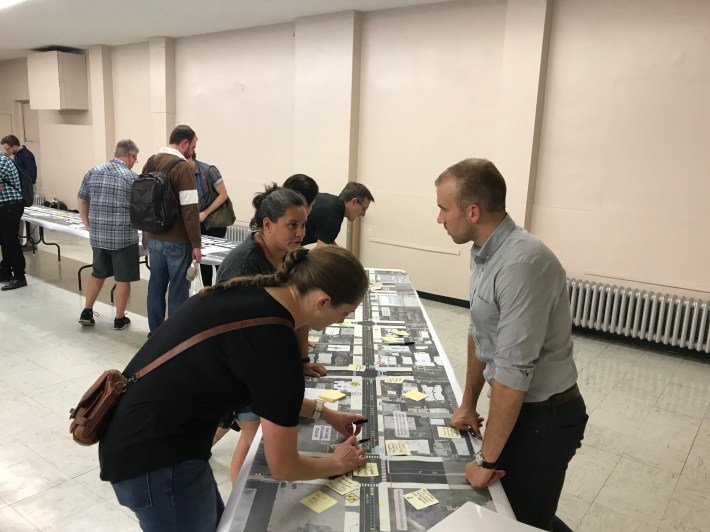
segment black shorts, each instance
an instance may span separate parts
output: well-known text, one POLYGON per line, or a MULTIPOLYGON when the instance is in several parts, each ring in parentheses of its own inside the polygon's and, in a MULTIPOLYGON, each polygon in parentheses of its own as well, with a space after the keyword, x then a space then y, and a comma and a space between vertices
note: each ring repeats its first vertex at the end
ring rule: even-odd
POLYGON ((131 282, 140 280, 139 265, 139 248, 137 243, 117 250, 110 250, 93 247, 93 263, 92 276, 96 278, 103 279, 113 276, 116 282, 131 282))

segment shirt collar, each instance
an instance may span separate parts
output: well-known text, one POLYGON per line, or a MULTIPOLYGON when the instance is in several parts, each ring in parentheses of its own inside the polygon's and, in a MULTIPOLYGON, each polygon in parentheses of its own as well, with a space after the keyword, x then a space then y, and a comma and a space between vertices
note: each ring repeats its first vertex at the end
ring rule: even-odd
POLYGON ((186 160, 183 154, 181 153, 177 150, 173 148, 169 147, 162 147, 164 148, 160 148, 159 153, 169 154, 177 156, 183 159, 184 160, 186 160))
POLYGON ((510 234, 514 230, 516 226, 510 215, 506 214, 506 216, 494 230, 482 246, 478 246, 473 243, 471 254, 472 252, 473 260, 477 263, 483 263, 490 259, 500 247, 510 234))

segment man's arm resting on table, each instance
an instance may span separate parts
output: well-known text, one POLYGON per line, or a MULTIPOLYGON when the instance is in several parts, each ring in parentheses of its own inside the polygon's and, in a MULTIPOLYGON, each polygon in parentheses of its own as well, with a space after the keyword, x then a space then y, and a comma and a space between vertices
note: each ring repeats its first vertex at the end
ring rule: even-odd
POLYGON ((77 205, 79 213, 83 223, 86 228, 90 228, 89 220, 88 216, 89 208, 89 201, 77 197, 77 205))
MULTIPOLYGON (((493 379, 492 384, 492 389, 488 420, 482 443, 481 452, 484 461, 493 463, 497 461, 512 431, 517 419, 523 402, 524 392, 508 387, 493 379)), ((499 470, 481 468, 473 461, 466 465, 465 472, 467 480, 474 488, 485 488, 504 476, 506 472, 499 470)))
POLYGON ((485 382, 483 374, 486 364, 477 358, 473 339, 469 334, 468 339, 466 381, 461 405, 452 416, 451 425, 462 430, 466 430, 471 429, 477 437, 481 437, 480 427, 483 420, 478 414, 477 409, 477 402, 485 382))

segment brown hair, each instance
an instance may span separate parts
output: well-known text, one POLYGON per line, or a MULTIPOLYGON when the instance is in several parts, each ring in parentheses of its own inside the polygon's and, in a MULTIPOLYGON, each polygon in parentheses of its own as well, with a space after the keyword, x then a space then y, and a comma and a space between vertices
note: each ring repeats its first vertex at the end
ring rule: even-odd
POLYGON ((306 248, 301 248, 288 252, 278 270, 274 274, 234 277, 220 284, 201 290, 202 295, 225 290, 255 287, 271 287, 294 286, 301 295, 318 288, 330 296, 333 306, 344 304, 355 304, 362 300, 369 285, 368 277, 362 265, 353 254, 341 247, 334 245, 329 245, 310 250, 306 248))
POLYGON ((490 160, 475 158, 469 158, 449 167, 436 180, 434 184, 438 185, 449 179, 455 179, 458 185, 457 203, 460 210, 465 210, 467 206, 473 203, 477 203, 485 210, 489 212, 504 212, 506 208, 505 204, 506 196, 506 182, 496 167, 490 160))

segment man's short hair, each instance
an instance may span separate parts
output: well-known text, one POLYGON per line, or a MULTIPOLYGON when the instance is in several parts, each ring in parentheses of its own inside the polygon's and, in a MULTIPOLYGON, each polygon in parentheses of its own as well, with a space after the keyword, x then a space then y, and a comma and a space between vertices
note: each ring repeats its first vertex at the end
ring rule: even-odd
POLYGON ((174 145, 180 144, 184 140, 188 140, 190 143, 195 138, 196 134, 192 128, 186 125, 177 125, 172 131, 169 138, 169 144, 174 145))
POLYGON ((339 196, 346 203, 354 198, 361 204, 367 199, 371 202, 375 202, 374 198, 369 190, 365 185, 356 182, 350 181, 344 187, 339 196))
POLYGON ((294 174, 285 180, 282 187, 296 191, 303 195, 308 205, 312 204, 315 200, 319 191, 319 188, 317 182, 309 176, 304 174, 294 174))
POLYGON ((0 144, 6 144, 10 146, 10 147, 19 146, 21 145, 19 139, 14 135, 7 135, 0 140, 0 144))
POLYGON ((137 145, 132 140, 128 139, 123 139, 118 142, 115 149, 115 157, 125 157, 131 155, 137 156, 139 152, 137 145))
POLYGON ((460 210, 465 210, 469 204, 478 204, 487 212, 505 212, 506 190, 506 183, 496 166, 490 160, 475 158, 469 158, 449 167, 436 180, 434 184, 438 185, 449 179, 456 179, 458 186, 457 203, 460 210))

